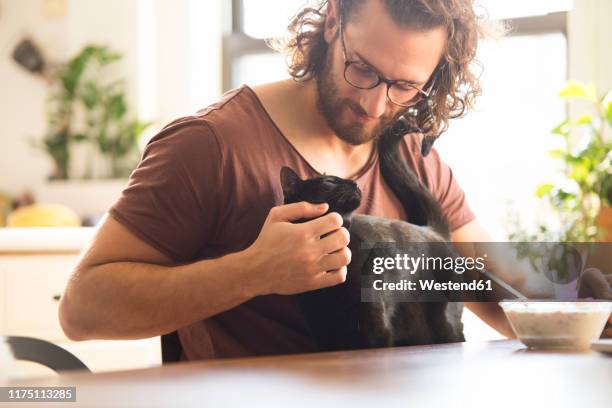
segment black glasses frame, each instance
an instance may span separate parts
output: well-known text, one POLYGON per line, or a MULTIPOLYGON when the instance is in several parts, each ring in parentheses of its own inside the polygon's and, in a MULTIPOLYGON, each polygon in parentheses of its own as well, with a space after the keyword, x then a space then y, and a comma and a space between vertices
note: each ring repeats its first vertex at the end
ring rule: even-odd
POLYGON ((364 63, 360 61, 348 59, 343 32, 342 18, 339 18, 339 29, 344 62, 344 70, 343 75, 346 82, 350 85, 358 89, 366 90, 373 89, 380 85, 381 83, 385 83, 387 86, 386 94, 387 100, 396 105, 403 107, 411 107, 413 106, 422 100, 430 97, 435 81, 435 77, 439 71, 437 68, 432 77, 433 79, 428 91, 427 91, 415 85, 405 83, 406 85, 415 89, 418 93, 409 101, 405 103, 400 103, 393 100, 389 97, 389 92, 392 86, 398 83, 402 83, 406 81, 388 79, 383 77, 377 72, 374 70, 371 71, 377 76, 377 80, 373 85, 366 87, 362 87, 354 84, 347 79, 347 71, 352 64, 359 63, 364 63))

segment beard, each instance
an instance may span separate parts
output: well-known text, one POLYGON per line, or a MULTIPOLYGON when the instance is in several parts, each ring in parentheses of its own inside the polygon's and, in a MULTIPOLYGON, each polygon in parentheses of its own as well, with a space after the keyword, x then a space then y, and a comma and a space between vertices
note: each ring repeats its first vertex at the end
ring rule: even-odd
POLYGON ((325 63, 321 72, 315 77, 316 83, 316 92, 317 106, 319 111, 324 117, 327 124, 335 133, 340 139, 352 145, 360 145, 378 138, 382 130, 392 123, 400 114, 389 116, 385 114, 380 117, 374 127, 369 128, 358 122, 342 122, 342 114, 344 110, 348 109, 352 110, 355 114, 362 115, 367 115, 359 104, 349 99, 340 97, 336 81, 333 77, 332 73, 333 69, 332 52, 328 49, 325 63))

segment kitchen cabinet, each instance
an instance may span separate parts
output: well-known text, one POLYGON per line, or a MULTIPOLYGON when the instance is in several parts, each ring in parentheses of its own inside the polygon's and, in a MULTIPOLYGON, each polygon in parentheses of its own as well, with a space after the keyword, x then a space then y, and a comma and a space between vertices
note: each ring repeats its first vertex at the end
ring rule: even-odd
POLYGON ((50 341, 70 351, 85 363, 92 371, 97 372, 150 367, 161 364, 160 337, 139 340, 94 340, 75 342, 66 337, 59 323, 58 312, 59 301, 78 259, 80 251, 94 234, 94 228, 50 228, 14 229, 0 229, 0 334, 35 337, 50 341))

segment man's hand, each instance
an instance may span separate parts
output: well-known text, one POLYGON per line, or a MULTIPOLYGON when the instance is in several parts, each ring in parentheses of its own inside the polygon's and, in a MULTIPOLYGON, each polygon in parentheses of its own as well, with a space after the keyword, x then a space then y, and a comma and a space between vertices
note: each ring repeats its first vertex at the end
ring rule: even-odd
POLYGON ((259 295, 274 293, 279 294, 294 294, 340 284, 346 280, 347 266, 351 260, 351 253, 347 246, 349 242, 349 234, 347 229, 342 227, 342 217, 336 213, 330 213, 320 217, 329 209, 327 204, 316 205, 305 202, 278 206, 271 209, 256 241, 244 252, 245 258, 253 272, 253 285, 259 295), (304 223, 293 224, 292 221, 303 219, 317 218, 304 223))
MULTIPOLYGON (((612 300, 612 289, 611 285, 612 281, 612 274, 604 274, 597 268, 587 268, 581 273, 578 283, 578 298, 591 298, 603 300, 612 300)), ((602 335, 602 338, 612 338, 612 314, 608 321, 608 323, 602 335)))
POLYGON ((612 274, 605 275, 597 268, 590 267, 586 269, 582 272, 578 281, 577 290, 578 288, 578 298, 591 298, 603 300, 612 300, 612 290, 611 286, 612 278, 612 274))

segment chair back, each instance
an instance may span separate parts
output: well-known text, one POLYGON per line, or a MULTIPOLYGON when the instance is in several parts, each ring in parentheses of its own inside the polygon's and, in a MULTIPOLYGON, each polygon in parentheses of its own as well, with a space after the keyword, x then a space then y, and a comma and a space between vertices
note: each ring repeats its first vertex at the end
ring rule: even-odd
POLYGON ((182 351, 182 347, 177 330, 172 332, 168 333, 161 336, 162 365, 163 364, 181 361, 180 360, 182 351))
POLYGON ((15 359, 34 362, 45 366, 57 372, 76 370, 85 370, 91 372, 87 366, 73 354, 59 346, 44 340, 30 337, 16 336, 8 336, 6 337, 0 337, 0 340, 4 339, 15 359))

